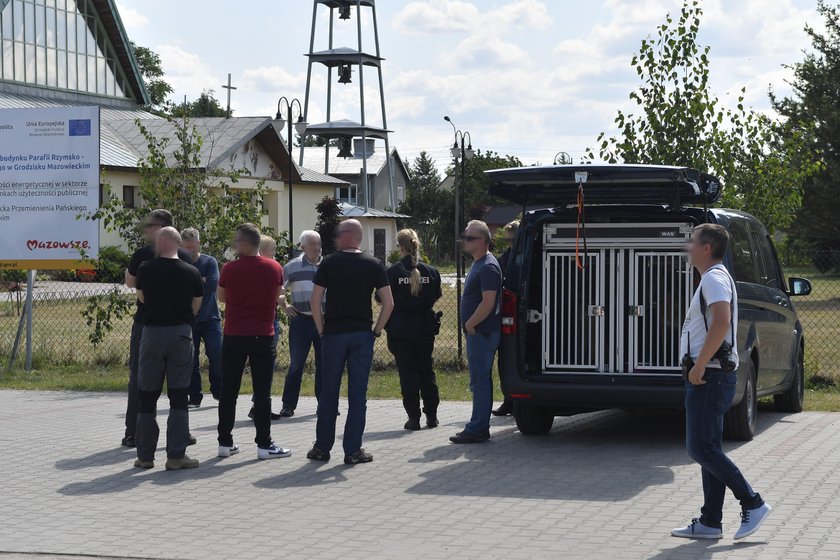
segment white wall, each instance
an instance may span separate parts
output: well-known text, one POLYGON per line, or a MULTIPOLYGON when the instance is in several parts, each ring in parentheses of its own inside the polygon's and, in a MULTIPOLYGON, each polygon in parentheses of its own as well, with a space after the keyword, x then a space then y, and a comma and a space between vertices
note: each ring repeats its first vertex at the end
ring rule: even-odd
POLYGON ((396 220, 392 218, 355 218, 359 220, 363 228, 363 236, 361 249, 373 255, 374 253, 374 229, 385 229, 385 257, 387 262, 388 254, 397 247, 396 238, 397 229, 396 224, 396 220))
MULTIPOLYGON (((316 206, 324 196, 334 196, 334 187, 328 184, 322 185, 293 185, 293 226, 295 231, 292 237, 295 241, 299 236, 301 231, 314 228, 317 218, 316 206)), ((268 213, 263 220, 263 226, 269 226, 280 232, 288 229, 288 195, 283 182, 279 180, 266 179, 266 184, 269 190, 266 202, 268 213)), ((124 186, 134 186, 139 188, 140 181, 139 172, 131 170, 102 170, 100 174, 100 182, 108 185, 107 189, 116 197, 122 198, 124 186)), ((129 248, 116 232, 107 230, 100 224, 100 246, 115 245, 127 251, 129 248)), ((240 179, 237 188, 253 188, 259 179, 247 177, 240 179)), ((138 196, 137 204, 141 203, 138 196)))

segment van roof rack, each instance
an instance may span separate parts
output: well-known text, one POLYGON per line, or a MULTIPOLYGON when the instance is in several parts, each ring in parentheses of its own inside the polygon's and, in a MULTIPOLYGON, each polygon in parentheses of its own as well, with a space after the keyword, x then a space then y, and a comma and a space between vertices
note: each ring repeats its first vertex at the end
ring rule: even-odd
POLYGON ((718 201, 721 195, 721 182, 717 177, 686 167, 628 164, 578 164, 525 167, 493 170, 485 172, 493 183, 490 188, 490 194, 524 205, 543 204, 557 207, 576 203, 579 182, 584 182, 586 204, 663 204, 677 209, 689 204, 708 205, 718 201))

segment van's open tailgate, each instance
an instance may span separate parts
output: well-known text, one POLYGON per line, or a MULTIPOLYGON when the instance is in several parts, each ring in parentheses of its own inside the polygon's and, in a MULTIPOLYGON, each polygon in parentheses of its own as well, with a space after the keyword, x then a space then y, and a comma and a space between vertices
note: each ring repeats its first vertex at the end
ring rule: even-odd
POLYGON ((542 204, 549 206, 558 206, 575 203, 580 173, 586 173, 584 192, 586 204, 665 204, 676 207, 691 203, 710 204, 718 200, 721 193, 721 183, 716 177, 682 166, 623 165, 562 165, 503 169, 487 171, 487 175, 493 182, 489 193, 523 205, 542 204))

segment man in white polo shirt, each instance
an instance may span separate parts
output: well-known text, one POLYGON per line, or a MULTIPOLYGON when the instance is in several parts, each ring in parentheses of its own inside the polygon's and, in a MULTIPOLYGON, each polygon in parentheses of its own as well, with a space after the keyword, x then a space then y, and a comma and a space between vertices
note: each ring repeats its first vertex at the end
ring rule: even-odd
POLYGON ((750 485, 736 465, 727 457, 722 447, 723 416, 730 407, 735 394, 739 361, 737 340, 738 308, 736 285, 722 261, 728 248, 729 236, 725 228, 717 224, 701 224, 695 228, 687 249, 689 261, 701 274, 701 281, 691 301, 683 328, 680 347, 685 374, 686 446, 690 457, 700 465, 704 500, 700 517, 692 519, 688 526, 674 529, 670 533, 676 537, 696 539, 719 539, 723 537, 722 524, 723 506, 727 488, 731 490, 741 507, 741 525, 733 537, 737 540, 753 534, 763 522, 772 509, 750 485))
POLYGON ((322 260, 322 243, 319 233, 310 229, 301 233, 299 240, 302 254, 288 262, 284 267, 285 277, 284 292, 280 299, 280 305, 289 318, 289 335, 290 363, 288 373, 285 380, 280 417, 289 417, 293 416, 298 403, 303 371, 311 347, 314 347, 315 359, 315 390, 317 398, 319 392, 321 356, 321 342, 310 308, 310 302, 315 274, 322 260))

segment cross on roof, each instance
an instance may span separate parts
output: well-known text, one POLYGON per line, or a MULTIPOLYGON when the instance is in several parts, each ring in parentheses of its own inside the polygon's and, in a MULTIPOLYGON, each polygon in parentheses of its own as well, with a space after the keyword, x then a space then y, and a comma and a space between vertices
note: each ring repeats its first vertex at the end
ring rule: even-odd
POLYGON ((231 79, 231 75, 232 74, 228 73, 227 78, 227 85, 222 85, 221 87, 227 90, 227 104, 226 113, 227 117, 231 117, 231 91, 238 88, 232 85, 231 79))

